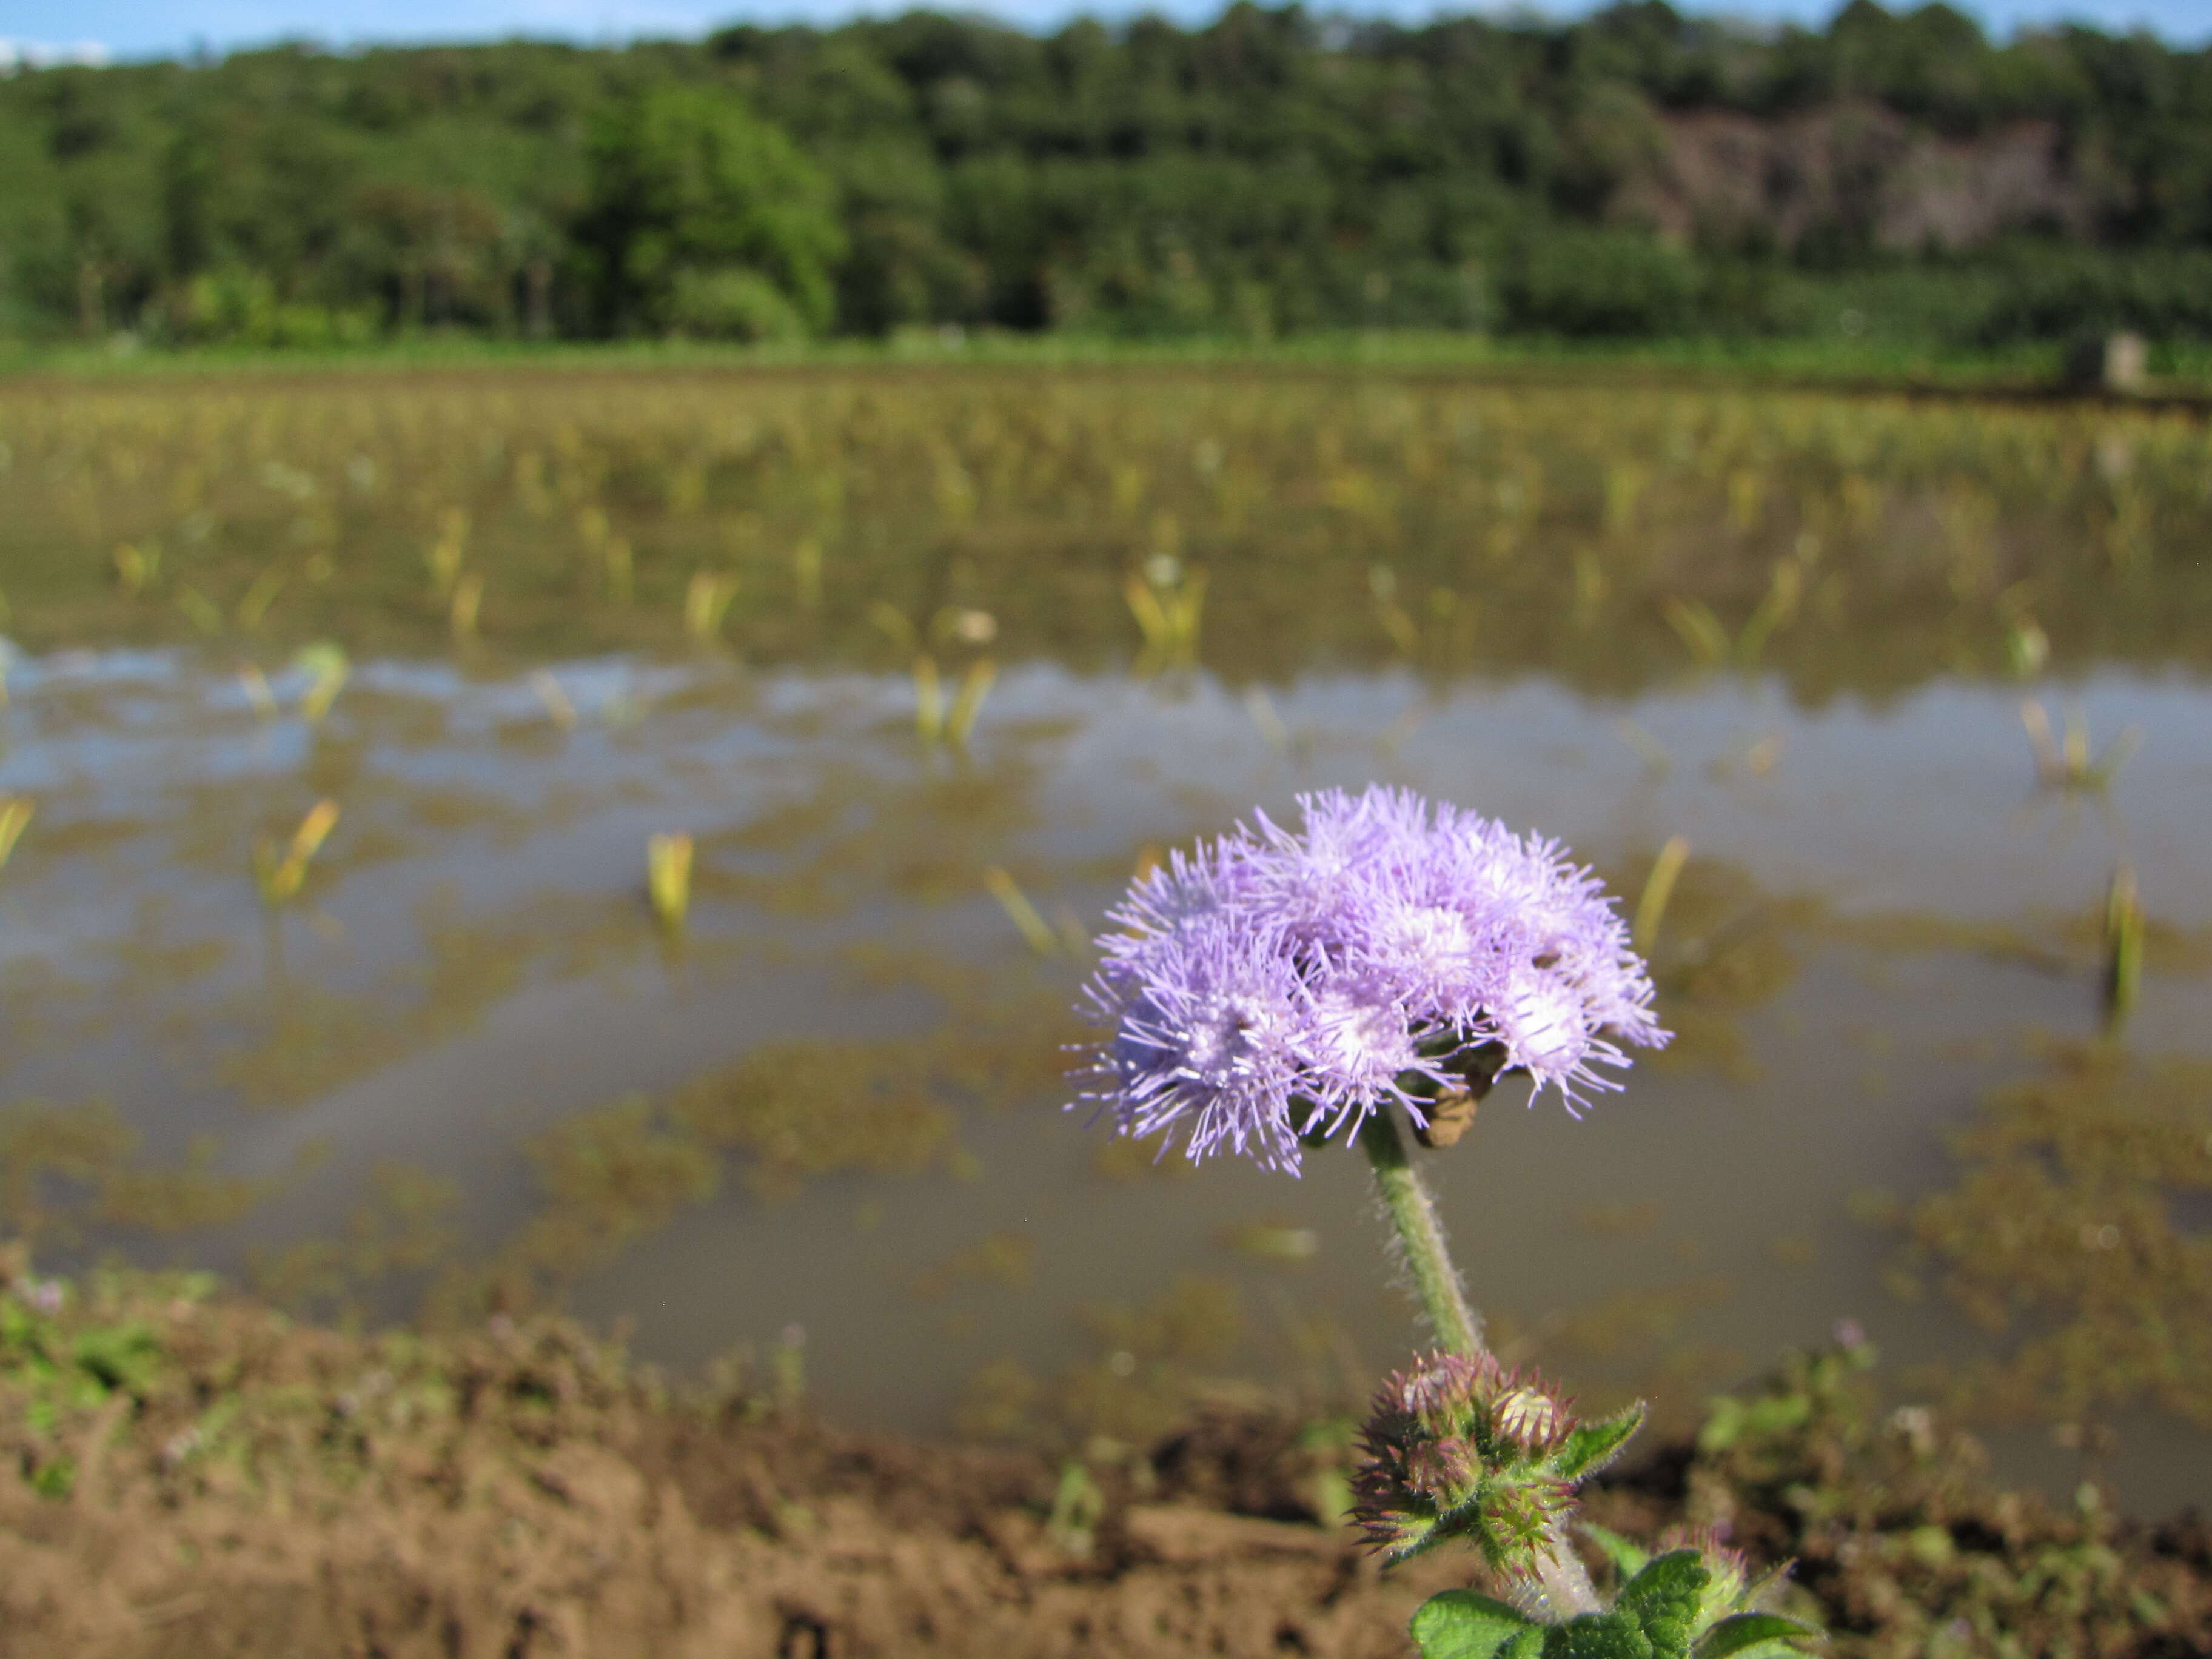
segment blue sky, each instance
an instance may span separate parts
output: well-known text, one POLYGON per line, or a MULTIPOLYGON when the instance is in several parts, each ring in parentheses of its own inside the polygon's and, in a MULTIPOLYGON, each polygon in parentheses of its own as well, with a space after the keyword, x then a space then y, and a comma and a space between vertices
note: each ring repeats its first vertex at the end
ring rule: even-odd
MULTIPOLYGON (((830 21, 861 11, 903 9, 834 0, 372 0, 367 4, 334 4, 326 0, 0 0, 0 61, 64 52, 131 57, 178 53, 203 43, 218 51, 302 35, 330 43, 486 39, 519 33, 591 41, 646 35, 690 35, 733 19, 830 21)), ((2171 40, 2198 45, 2212 39, 2212 0, 1973 0, 1963 6, 1999 34, 2018 27, 2073 18, 2109 28, 2148 27, 2171 40)), ((1121 0, 1088 7, 1062 0, 994 0, 972 9, 1029 25, 1048 25, 1084 9, 1110 15, 1142 9, 1121 0)), ((1747 18, 1819 22, 1840 0, 1734 0, 1723 8, 1747 18)), ((1349 0, 1347 11, 1419 19, 1439 9, 1425 0, 1349 0)), ((1218 0, 1164 0, 1156 9, 1185 18, 1201 18, 1218 10, 1218 0)))

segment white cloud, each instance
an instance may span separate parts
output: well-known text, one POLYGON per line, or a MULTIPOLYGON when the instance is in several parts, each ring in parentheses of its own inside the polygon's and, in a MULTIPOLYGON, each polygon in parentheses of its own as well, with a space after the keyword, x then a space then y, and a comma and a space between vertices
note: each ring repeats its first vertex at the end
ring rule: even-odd
POLYGON ((0 37, 0 75, 12 74, 20 68, 43 68, 63 64, 102 65, 109 62, 112 55, 106 45, 88 40, 67 43, 50 43, 0 37))

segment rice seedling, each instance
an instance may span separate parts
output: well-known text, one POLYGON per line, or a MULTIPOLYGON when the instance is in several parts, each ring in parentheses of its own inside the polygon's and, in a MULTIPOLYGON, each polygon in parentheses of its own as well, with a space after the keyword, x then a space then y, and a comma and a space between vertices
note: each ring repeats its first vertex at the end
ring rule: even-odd
POLYGON ((1729 635, 1708 604, 1699 599, 1684 599, 1672 594, 1662 600, 1662 614, 1701 669, 1717 668, 1728 661, 1733 648, 1729 635))
POLYGON ((1612 586, 1596 550, 1583 546, 1575 552, 1572 562, 1574 583, 1574 605, 1577 615, 1588 617, 1610 596, 1612 586))
POLYGON ((137 598, 153 584, 158 576, 161 562, 161 550, 158 544, 149 543, 143 547, 126 541, 117 545, 112 556, 119 587, 126 597, 137 598))
POLYGON ((219 608, 196 587, 186 585, 177 592, 176 600, 178 609, 201 634, 211 635, 221 632, 224 625, 222 615, 219 608))
POLYGON ((301 890, 313 861, 339 821, 340 807, 328 798, 319 800, 303 818, 287 843, 280 848, 272 838, 264 837, 254 847, 252 866, 262 902, 272 912, 291 902, 301 890))
POLYGON ((2110 517, 2100 538, 2112 570, 2124 574, 2136 570, 2148 562, 2154 546, 2152 498, 2132 478, 2121 478, 2113 483, 2110 517))
POLYGON ((1663 843, 1647 875, 1634 915, 1631 935, 1638 949, 1648 956, 1654 951, 1674 888, 1690 852, 1689 842, 1678 834, 1663 843))
POLYGON ((652 908, 664 928, 672 934, 682 932, 686 923, 690 896, 694 855, 694 838, 686 832, 652 835, 647 842, 647 892, 652 908))
POLYGON ((1173 557, 1158 557, 1148 562, 1144 574, 1129 576, 1124 586, 1124 597, 1146 641, 1139 659, 1139 673, 1168 667, 1187 667, 1195 664, 1206 578, 1202 571, 1185 571, 1173 557))
POLYGON ((2005 644, 2008 665, 2015 678, 2024 681, 2034 678, 2046 665, 2050 653, 2049 636, 2033 617, 2023 615, 2006 619, 2005 644))
POLYGON ((1730 471, 1727 482, 1727 521, 1732 529, 1745 533, 1757 527, 1764 514, 1768 485, 1763 471, 1753 466, 1742 466, 1730 471))
POLYGON ((289 578, 287 573, 272 567, 260 572, 242 595, 234 611, 235 623, 241 631, 251 633, 258 630, 271 605, 288 584, 289 578))
POLYGON ((687 588, 684 603, 685 633, 695 641, 703 643, 719 635, 738 586, 736 577, 702 570, 695 573, 687 588))
POLYGON ((1627 530, 1634 521, 1637 510, 1653 479, 1650 467, 1624 458, 1607 465, 1604 475, 1604 526, 1608 534, 1617 535, 1627 530))
POLYGON ((955 748, 965 749, 969 744, 980 710, 997 673, 995 664, 989 659, 983 658, 973 662, 966 672, 945 721, 945 736, 955 748))
POLYGON ((925 747, 934 747, 944 737, 945 724, 945 708, 940 676, 933 658, 926 653, 916 658, 913 672, 915 690, 915 724, 918 737, 925 747))
POLYGON ((10 795, 0 797, 0 870, 4 870, 17 844, 35 815, 35 803, 27 798, 10 795))
POLYGON ((471 573, 457 582, 453 589, 449 617, 451 629, 456 639, 474 638, 478 628, 481 607, 485 588, 485 579, 481 574, 471 573))
POLYGON ((918 641, 915 628, 905 613, 886 601, 878 599, 871 604, 867 615, 868 623, 902 651, 913 651, 918 641))
POLYGON ((2131 865, 2124 862, 2116 866, 2108 888, 2104 921, 2105 959, 2101 986, 2101 1004, 2105 1032, 2107 1037, 2118 1037, 2132 1013, 2140 997, 2145 926, 2136 873, 2131 865))
POLYGON ((438 536, 425 552, 425 561, 430 577, 432 596, 441 602, 450 598, 456 586, 467 550, 471 523, 469 515, 459 507, 447 507, 441 515, 438 536))
POLYGON ((272 722, 279 716, 279 707, 266 677, 258 665, 247 660, 240 664, 237 672, 239 683, 256 715, 264 722, 272 722))
POLYGON ((563 733, 574 731, 578 723, 577 710, 557 678, 550 670, 538 669, 532 676, 530 684, 555 726, 563 733))
POLYGON ((1733 653, 1736 665, 1747 671, 1756 666, 1772 633, 1796 616, 1802 594, 1802 568, 1797 562, 1784 560, 1775 563, 1768 590, 1738 635, 1733 653))
POLYGON ((1279 757, 1287 756, 1291 747, 1291 735, 1273 701, 1262 688, 1255 685, 1246 692, 1243 701, 1246 710, 1266 745, 1279 757))
POLYGON ((2102 754, 2093 756, 2086 713, 2076 704, 2067 704, 2063 714, 2063 738, 2055 738, 2049 715, 2040 702, 2023 700, 2020 712, 2034 757, 2039 787, 2073 793, 2102 793, 2108 791, 2118 771, 2142 743, 2142 732, 2133 726, 2124 728, 2102 754))
POLYGON ((986 869, 982 877, 985 886, 1031 948, 1040 957, 1054 957, 1061 953, 1061 940, 1006 870, 995 866, 986 869))
POLYGON ((1417 654, 1419 646, 1419 630, 1410 615, 1398 604, 1396 575, 1389 567, 1378 564, 1369 568, 1369 586, 1378 622, 1400 653, 1409 657, 1417 654))
POLYGON ((327 715, 350 674, 350 664, 343 648, 325 640, 306 646, 295 656, 293 666, 309 676, 309 684, 302 695, 300 711, 310 725, 319 725, 327 715))
POLYGON ((1774 631, 1795 617, 1802 596, 1802 568, 1796 562, 1784 560, 1774 565, 1767 592, 1733 638, 1710 605, 1701 600, 1670 596, 1662 600, 1662 615, 1700 667, 1708 670, 1731 664, 1747 672, 1758 665, 1774 631))

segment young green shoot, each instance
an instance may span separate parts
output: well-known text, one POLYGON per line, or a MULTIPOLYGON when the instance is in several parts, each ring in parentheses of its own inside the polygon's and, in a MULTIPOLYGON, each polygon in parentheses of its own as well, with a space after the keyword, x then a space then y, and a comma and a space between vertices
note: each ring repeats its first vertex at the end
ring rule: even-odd
POLYGON ((339 820, 341 808, 328 798, 319 800, 304 817, 284 848, 266 837, 257 842, 253 854, 253 868, 263 903, 273 912, 290 903, 299 894, 313 861, 339 820))
POLYGON ((252 633, 258 629, 270 608, 289 582, 288 574, 271 566, 259 573, 240 599, 234 612, 235 624, 241 632, 252 633))
POLYGON ((934 659, 926 653, 916 657, 913 672, 916 695, 915 721, 917 734, 925 748, 934 748, 943 738, 945 724, 945 710, 942 683, 934 659))
POLYGON ((574 706, 556 676, 549 670, 541 668, 532 672, 531 684, 553 725, 564 734, 575 729, 580 719, 574 706))
POLYGON ((342 647, 325 640, 304 646, 294 658, 293 666, 309 675, 309 683, 301 699, 301 713, 310 725, 319 725, 327 716, 350 675, 350 663, 342 647))
POLYGON ((695 641, 703 644, 717 639, 738 590, 738 580, 733 576, 702 570, 694 573, 687 589, 684 604, 685 632, 695 641))
POLYGON ((966 750, 985 698, 996 677, 996 665, 988 657, 973 661, 965 673, 945 722, 945 735, 953 748, 966 750))
POLYGON ((2142 744, 2142 732, 2134 726, 2125 727, 2101 755, 2093 756, 2087 716, 2078 704, 2068 704, 2063 712, 2063 739, 2055 737, 2049 716, 2041 702, 2033 699, 2022 701, 2021 714, 2034 757, 2039 787, 2073 793, 2106 793, 2120 769, 2142 744))
POLYGON ((481 607, 485 588, 485 579, 481 574, 472 573, 460 578, 453 589, 449 616, 451 629, 456 639, 465 640, 474 637, 477 632, 481 607))
POLYGON ((0 870, 4 870, 15 849, 35 814, 35 803, 28 798, 18 796, 0 796, 0 870))
POLYGON ((2134 866, 2124 862, 2116 866, 2108 888, 2104 923, 2105 957, 2101 996, 2105 1034, 2109 1039, 2119 1036, 2140 999, 2145 924, 2134 866))
POLYGON ((250 661, 241 661, 238 667, 237 676, 240 684, 256 715, 264 723, 276 721, 281 712, 276 697, 264 674, 258 665, 250 661))
POLYGON ((1015 881, 1012 875, 1000 866, 990 866, 983 873, 983 884, 1035 952, 1041 957, 1054 957, 1060 953, 1061 943, 1054 931, 1015 881))
POLYGON ((1632 937, 1638 949, 1648 957, 1653 952, 1674 887, 1691 850, 1686 837, 1678 835, 1669 838, 1660 849, 1647 876, 1634 914, 1632 937))
POLYGON ((664 928, 672 934, 681 933, 687 921, 694 858, 694 840, 689 833, 676 833, 652 835, 647 842, 647 888, 651 906, 664 928))

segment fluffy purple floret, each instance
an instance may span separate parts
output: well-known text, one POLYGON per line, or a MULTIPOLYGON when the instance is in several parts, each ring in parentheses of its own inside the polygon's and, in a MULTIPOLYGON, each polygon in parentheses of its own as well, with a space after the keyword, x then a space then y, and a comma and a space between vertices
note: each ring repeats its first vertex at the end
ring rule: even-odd
POLYGON ((1103 1032, 1091 1051, 1086 1101, 1113 1114, 1124 1133, 1180 1135, 1193 1159, 1228 1150, 1295 1173, 1304 1132, 1351 1133, 1377 1105, 1395 1098, 1420 1119, 1420 1081, 1445 1084, 1454 1055, 1486 1043, 1578 1112, 1586 1091, 1618 1086, 1596 1068, 1626 1065, 1620 1042, 1656 1047, 1668 1038, 1650 1015, 1651 982, 1607 894, 1553 842, 1522 838, 1480 817, 1378 785, 1355 796, 1336 790, 1301 797, 1296 830, 1262 815, 1140 877, 1113 912, 1083 1012, 1103 1032))

